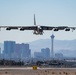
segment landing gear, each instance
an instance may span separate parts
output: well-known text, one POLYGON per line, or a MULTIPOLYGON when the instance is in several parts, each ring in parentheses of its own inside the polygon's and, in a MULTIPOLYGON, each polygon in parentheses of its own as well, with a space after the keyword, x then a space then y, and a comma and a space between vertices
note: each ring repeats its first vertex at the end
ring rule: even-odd
POLYGON ((32 33, 38 35, 43 35, 43 32, 39 32, 35 31, 32 33))

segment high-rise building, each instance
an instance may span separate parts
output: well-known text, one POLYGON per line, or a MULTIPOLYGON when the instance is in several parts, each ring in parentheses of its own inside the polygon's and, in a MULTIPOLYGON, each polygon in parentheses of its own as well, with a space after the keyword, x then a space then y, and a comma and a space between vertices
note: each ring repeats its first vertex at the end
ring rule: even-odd
POLYGON ((19 59, 21 59, 21 44, 16 44, 15 50, 14 54, 16 54, 14 56, 19 59))
POLYGON ((12 58, 12 56, 15 50, 15 41, 4 41, 4 54, 5 58, 12 58))
POLYGON ((0 49, 0 60, 1 58, 1 47, 0 49))
POLYGON ((54 57, 54 38, 55 36, 53 34, 49 37, 51 37, 51 54, 53 60, 54 57))
POLYGON ((43 58, 45 59, 49 59, 50 57, 50 49, 48 48, 43 49, 45 48, 41 49, 41 53, 43 58))
POLYGON ((63 59, 63 54, 61 53, 55 53, 55 58, 58 59, 63 59))
POLYGON ((40 52, 34 52, 34 57, 37 58, 41 58, 42 57, 42 53, 40 52))
POLYGON ((29 44, 26 44, 22 43, 21 46, 21 56, 22 58, 31 57, 31 50, 29 48, 29 44))
POLYGON ((42 53, 40 52, 34 52, 34 57, 36 61, 40 61, 43 60, 42 53))

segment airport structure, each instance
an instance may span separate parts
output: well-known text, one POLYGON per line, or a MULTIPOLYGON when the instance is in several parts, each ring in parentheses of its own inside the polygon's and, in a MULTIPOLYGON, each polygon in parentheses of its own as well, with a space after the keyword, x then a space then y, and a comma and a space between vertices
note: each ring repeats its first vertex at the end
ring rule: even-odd
POLYGON ((53 34, 49 37, 51 37, 51 49, 52 59, 54 59, 54 38, 55 36, 53 34))

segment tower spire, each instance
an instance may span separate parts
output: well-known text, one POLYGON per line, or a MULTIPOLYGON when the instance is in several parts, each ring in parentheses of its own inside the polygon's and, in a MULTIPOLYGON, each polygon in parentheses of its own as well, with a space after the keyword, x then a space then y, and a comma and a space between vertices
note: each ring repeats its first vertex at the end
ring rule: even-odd
POLYGON ((49 37, 51 37, 51 49, 52 59, 54 59, 54 38, 55 36, 53 34, 49 37))

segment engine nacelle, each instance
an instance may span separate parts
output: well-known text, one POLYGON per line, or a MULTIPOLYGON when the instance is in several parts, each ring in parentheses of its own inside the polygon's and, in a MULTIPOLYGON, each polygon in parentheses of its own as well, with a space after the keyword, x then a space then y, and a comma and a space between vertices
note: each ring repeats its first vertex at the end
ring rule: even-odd
POLYGON ((55 27, 54 31, 58 31, 60 29, 56 28, 55 27))
POLYGON ((70 31, 70 28, 66 28, 68 29, 65 29, 65 31, 70 31))
POLYGON ((11 30, 11 28, 9 27, 7 28, 5 29, 7 30, 11 30))
POLYGON ((24 28, 20 28, 20 31, 24 31, 24 28))

